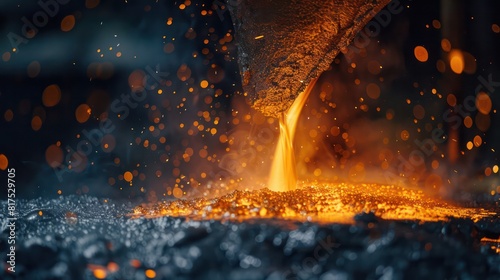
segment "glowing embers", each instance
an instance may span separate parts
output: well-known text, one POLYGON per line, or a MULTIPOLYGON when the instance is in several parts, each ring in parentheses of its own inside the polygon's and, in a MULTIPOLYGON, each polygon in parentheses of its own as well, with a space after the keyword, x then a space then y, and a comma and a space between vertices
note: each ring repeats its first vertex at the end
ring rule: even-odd
POLYGON ((307 87, 305 91, 299 95, 285 115, 280 118, 280 134, 274 155, 268 186, 272 191, 286 191, 295 189, 297 180, 295 156, 293 146, 293 141, 297 124, 301 111, 304 106, 307 99, 315 84, 317 79, 313 79, 307 87))
POLYGON ((267 189, 252 191, 235 191, 229 194, 213 199, 200 198, 189 200, 180 200, 136 207, 132 216, 137 217, 143 216, 150 217, 166 216, 187 218, 197 220, 215 219, 220 220, 244 220, 256 218, 268 218, 335 223, 353 223, 355 215, 365 212, 372 212, 379 218, 391 220, 445 221, 451 217, 462 218, 469 218, 475 221, 485 217, 496 215, 483 209, 465 208, 426 195, 422 191, 393 186, 373 184, 350 184, 314 183, 314 186, 307 185, 303 188, 286 192, 274 192, 267 189))

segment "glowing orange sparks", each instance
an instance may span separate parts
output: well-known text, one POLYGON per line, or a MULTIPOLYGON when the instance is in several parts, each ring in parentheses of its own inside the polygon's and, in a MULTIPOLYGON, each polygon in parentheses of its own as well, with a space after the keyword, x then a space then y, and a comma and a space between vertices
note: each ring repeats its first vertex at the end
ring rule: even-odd
POLYGON ((304 92, 300 94, 289 109, 280 119, 280 134, 274 156, 270 175, 268 183, 268 189, 275 191, 287 191, 295 189, 297 180, 295 159, 293 147, 293 143, 297 122, 301 111, 304 106, 307 99, 315 84, 317 79, 313 79, 304 92))

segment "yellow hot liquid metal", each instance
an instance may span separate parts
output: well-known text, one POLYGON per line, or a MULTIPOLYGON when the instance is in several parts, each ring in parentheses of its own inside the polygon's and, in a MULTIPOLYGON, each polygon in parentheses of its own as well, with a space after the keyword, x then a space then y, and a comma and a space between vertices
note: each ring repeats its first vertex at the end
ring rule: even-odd
POLYGON ((354 184, 340 183, 336 184, 316 182, 312 184, 299 185, 301 188, 285 192, 276 192, 265 189, 250 191, 236 191, 214 199, 201 198, 158 203, 148 206, 136 206, 133 216, 157 217, 161 216, 184 217, 196 220, 214 219, 219 220, 246 220, 254 218, 272 218, 325 223, 352 223, 355 215, 364 212, 372 212, 380 218, 390 220, 417 220, 422 222, 447 220, 451 217, 462 218, 469 218, 475 221, 485 217, 490 217, 497 214, 483 209, 469 208, 464 208, 427 195, 421 191, 395 186, 372 184, 354 184))
POLYGON ((365 212, 372 212, 377 216, 384 219, 396 220, 441 221, 451 217, 462 218, 469 218, 475 221, 485 217, 496 215, 483 209, 463 208, 425 194, 421 191, 402 187, 376 184, 368 184, 324 183, 320 182, 308 183, 302 183, 297 187, 296 167, 293 148, 292 144, 299 115, 316 81, 314 79, 304 92, 298 96, 289 110, 280 120, 280 137, 278 141, 268 182, 268 188, 259 190, 247 191, 236 190, 231 193, 215 198, 201 198, 157 203, 152 205, 139 206, 134 209, 132 216, 157 217, 161 216, 184 217, 196 220, 214 219, 221 220, 245 220, 255 218, 271 218, 334 223, 352 223, 355 215, 365 212))

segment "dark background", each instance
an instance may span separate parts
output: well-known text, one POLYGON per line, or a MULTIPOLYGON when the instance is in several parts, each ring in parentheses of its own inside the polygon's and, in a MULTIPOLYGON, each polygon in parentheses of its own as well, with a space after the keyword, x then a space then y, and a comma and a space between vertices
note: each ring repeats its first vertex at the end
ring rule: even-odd
MULTIPOLYGON (((187 191, 196 183, 205 183, 227 174, 217 160, 195 159, 197 153, 207 145, 208 155, 217 154, 221 158, 228 144, 220 140, 221 135, 229 135, 240 125, 247 125, 232 108, 236 102, 242 112, 246 112, 244 101, 238 100, 237 92, 241 89, 237 65, 235 40, 225 40, 227 33, 233 35, 230 16, 214 1, 69 1, 66 5, 59 4, 59 11, 24 44, 20 44, 14 53, 8 38, 10 32, 22 36, 23 16, 32 22, 34 14, 44 10, 34 1, 9 1, 0 2, 0 53, 10 58, 0 60, 0 153, 8 158, 9 166, 16 169, 18 194, 23 197, 57 196, 59 189, 62 194, 86 193, 99 196, 116 197, 146 196, 153 197, 171 196, 180 187, 187 191), (89 131, 98 127, 104 112, 117 128, 112 134, 117 144, 111 152, 103 152, 102 147, 95 147, 82 170, 65 173, 60 181, 46 161, 46 148, 60 141, 61 148, 76 147, 83 130, 89 131), (122 121, 110 111, 110 104, 122 95, 130 93, 129 75, 135 71, 146 72, 146 67, 169 73, 161 85, 148 93, 147 98, 122 121), (53 107, 45 107, 42 102, 43 91, 50 84, 57 84, 62 92, 60 103, 53 107), (85 102, 93 112, 87 122, 76 122, 75 109, 85 102), (220 118, 215 135, 202 129, 189 134, 188 129, 194 121, 212 128, 215 117, 220 118), (67 15, 74 15, 77 23, 68 33, 61 30, 61 22, 67 15), (123 172, 136 170, 132 185, 123 180, 123 172), (42 127, 36 132, 31 125, 34 116, 42 118, 42 127), (185 64, 191 72, 184 81, 179 71, 185 64), (34 63, 40 65, 39 74, 29 76, 34 63), (184 156, 191 147, 195 154, 187 163, 184 156), (210 112, 210 122, 198 113, 205 111, 210 112), (8 109, 14 113, 9 122, 4 115, 8 109), (204 89, 199 83, 207 79, 210 85, 204 89), (152 125, 156 127, 156 134, 147 129, 152 125), (163 95, 155 94, 156 89, 163 89, 163 95), (157 145, 156 151, 150 148, 153 143, 157 145), (165 127, 161 130, 157 129, 161 122, 165 127), (213 102, 203 102, 210 96, 213 102), (159 117, 160 123, 155 123, 154 117, 159 117), (162 136, 167 140, 163 143, 159 140, 162 136), (146 139, 150 147, 143 147, 146 139), (155 104, 158 110, 150 110, 155 104), (206 174, 205 178, 200 177, 201 172, 206 174)), ((415 92, 436 88, 445 96, 451 91, 456 93, 459 101, 474 93, 478 76, 493 75, 493 80, 499 80, 500 34, 492 30, 492 24, 500 24, 498 1, 423 1, 401 1, 407 8, 400 14, 394 15, 389 25, 373 40, 367 54, 376 58, 381 48, 395 51, 394 56, 386 56, 384 75, 388 77, 380 98, 376 102, 383 112, 390 107, 396 112, 398 123, 412 123, 413 117, 405 102, 409 97, 415 102, 435 111, 438 118, 447 107, 446 101, 429 94, 416 97, 415 92), (458 75, 436 71, 436 61, 444 57, 440 44, 444 28, 434 28, 431 21, 438 20, 443 24, 450 14, 458 17, 449 27, 458 41, 456 47, 474 55, 477 66, 475 73, 458 75), (425 46, 430 55, 426 64, 416 60, 412 50, 419 45, 425 46), (455 10, 443 10, 444 2, 452 2, 455 10)), ((480 176, 486 167, 498 163, 498 114, 491 113, 490 129, 486 132, 473 129, 460 131, 461 138, 460 149, 465 150, 465 143, 479 133, 487 143, 460 158, 450 167, 465 169, 466 176, 480 176)), ((348 64, 341 53, 338 63, 332 64, 332 73, 346 73, 348 64)), ((498 90, 490 94, 494 110, 499 103, 498 90)), ((368 72, 359 67, 353 72, 361 77, 368 72)), ((371 119, 385 118, 385 114, 372 113, 371 119)))

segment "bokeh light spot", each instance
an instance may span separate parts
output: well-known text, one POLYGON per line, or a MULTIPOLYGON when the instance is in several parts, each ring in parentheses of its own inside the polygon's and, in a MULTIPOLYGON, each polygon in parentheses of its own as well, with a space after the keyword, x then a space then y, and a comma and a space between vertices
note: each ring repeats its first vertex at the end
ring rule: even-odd
POLYGON ((69 15, 65 17, 64 17, 61 22, 61 30, 65 32, 69 32, 70 31, 74 28, 76 20, 74 15, 69 15))
POLYGON ((92 112, 90 107, 86 104, 82 104, 78 106, 75 112, 75 116, 78 122, 81 123, 85 123, 89 118, 92 112))
POLYGON ((425 47, 421 46, 416 46, 414 49, 414 54, 417 60, 421 62, 426 62, 428 59, 428 52, 425 47))
POLYGON ((61 148, 54 144, 52 145, 51 145, 46 149, 45 156, 47 163, 53 168, 60 166, 63 161, 63 152, 61 148))
POLYGON ((4 154, 0 154, 0 170, 6 170, 8 166, 8 159, 4 154))

